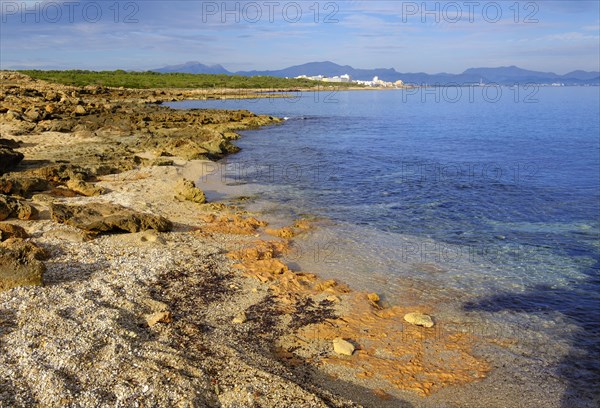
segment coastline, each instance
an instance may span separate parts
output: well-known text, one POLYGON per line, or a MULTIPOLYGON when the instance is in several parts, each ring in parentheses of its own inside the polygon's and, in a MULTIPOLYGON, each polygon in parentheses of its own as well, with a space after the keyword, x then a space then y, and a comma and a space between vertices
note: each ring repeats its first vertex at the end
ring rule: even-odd
POLYGON ((490 370, 489 364, 474 353, 475 336, 447 331, 439 324, 429 329, 404 323, 403 317, 410 312, 432 313, 429 306, 383 307, 375 294, 352 291, 345 284, 293 271, 279 259, 313 225, 301 220, 287 227, 270 230, 260 215, 250 214, 236 203, 201 202, 194 191, 178 191, 182 179, 194 181, 206 174, 210 161, 235 152, 236 131, 279 123, 278 119, 246 112, 166 110, 152 105, 172 97, 191 99, 188 94, 174 95, 157 91, 104 90, 100 93, 79 93, 79 89, 16 78, 16 88, 2 87, 29 104, 31 89, 39 88, 40 108, 25 107, 17 117, 1 122, 3 136, 21 143, 16 149, 26 156, 12 174, 11 188, 4 183, 4 192, 37 209, 38 217, 3 222, 22 227, 29 238, 24 239, 45 251, 44 287, 19 287, 0 293, 0 372, 0 402, 10 405, 94 405, 135 403, 184 406, 357 406, 413 406, 423 397, 450 387, 481 381, 490 370), (53 204, 84 205, 100 202, 121 205, 136 212, 164 217, 173 224, 169 232, 149 230, 122 234, 89 234, 85 230, 53 221, 53 204), (50 93, 75 92, 74 101, 65 103, 74 114, 58 113, 62 107, 42 107, 49 117, 40 119, 42 105, 53 106, 50 93), (349 340, 357 348, 351 356, 337 355, 331 342, 339 337, 349 340), (81 177, 73 177, 74 166, 86 167, 81 177), (24 179, 37 179, 38 187, 25 186, 24 179), (110 100, 107 107, 94 100, 99 95, 110 100))

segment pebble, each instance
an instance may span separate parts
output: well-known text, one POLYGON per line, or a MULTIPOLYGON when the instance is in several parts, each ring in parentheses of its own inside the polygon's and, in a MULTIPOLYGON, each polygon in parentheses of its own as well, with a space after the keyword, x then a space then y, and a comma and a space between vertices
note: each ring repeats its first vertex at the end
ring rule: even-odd
POLYGON ((242 311, 233 318, 232 322, 236 324, 241 324, 246 322, 247 321, 247 317, 245 313, 245 312, 242 311))

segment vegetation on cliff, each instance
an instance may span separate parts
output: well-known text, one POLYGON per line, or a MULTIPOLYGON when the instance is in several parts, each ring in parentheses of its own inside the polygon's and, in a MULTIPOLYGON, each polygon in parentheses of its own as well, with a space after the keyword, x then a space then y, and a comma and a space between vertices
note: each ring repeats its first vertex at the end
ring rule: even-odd
MULTIPOLYGON (((173 73, 141 72, 127 72, 122 70, 110 71, 96 71, 76 70, 54 71, 25 70, 21 72, 35 79, 40 79, 67 85, 80 86, 95 85, 141 89, 154 88, 214 89, 221 88, 244 89, 280 89, 324 87, 324 84, 306 79, 292 79, 264 76, 258 76, 250 77, 234 75, 193 74, 173 73)), ((336 83, 331 86, 346 88, 357 84, 336 83)))

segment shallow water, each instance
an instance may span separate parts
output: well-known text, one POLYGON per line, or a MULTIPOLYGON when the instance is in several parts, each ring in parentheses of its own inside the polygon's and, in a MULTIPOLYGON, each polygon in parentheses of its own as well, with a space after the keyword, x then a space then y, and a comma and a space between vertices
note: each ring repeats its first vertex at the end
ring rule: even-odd
POLYGON ((296 268, 343 280, 358 289, 377 291, 391 304, 435 304, 440 320, 477 323, 489 335, 511 332, 542 366, 548 366, 567 383, 567 392, 582 392, 591 399, 589 381, 600 381, 600 219, 600 89, 592 87, 528 89, 500 88, 490 91, 462 88, 463 97, 456 99, 452 90, 371 91, 299 94, 296 98, 225 101, 194 101, 168 104, 173 107, 242 109, 288 118, 284 124, 246 133, 237 143, 243 151, 219 163, 214 175, 242 187, 224 195, 258 195, 254 205, 278 218, 310 214, 331 220, 299 242, 288 259, 296 268), (586 363, 571 364, 573 356, 586 363))

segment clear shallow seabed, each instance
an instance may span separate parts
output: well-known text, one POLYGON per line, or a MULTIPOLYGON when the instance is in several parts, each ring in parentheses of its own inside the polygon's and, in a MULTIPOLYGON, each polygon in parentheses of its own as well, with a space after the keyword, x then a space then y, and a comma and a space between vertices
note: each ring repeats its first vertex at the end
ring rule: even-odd
POLYGON ((175 108, 247 109, 253 112, 288 118, 282 125, 246 132, 236 143, 243 151, 226 159, 215 168, 215 176, 226 178, 236 192, 258 196, 255 205, 276 219, 309 214, 330 220, 301 241, 288 260, 297 268, 344 281, 355 288, 379 292, 389 304, 436 304, 436 317, 488 337, 517 338, 515 365, 530 366, 537 376, 559 377, 565 388, 561 406, 592 403, 600 383, 600 88, 445 88, 412 90, 303 93, 289 99, 169 102, 175 108))

